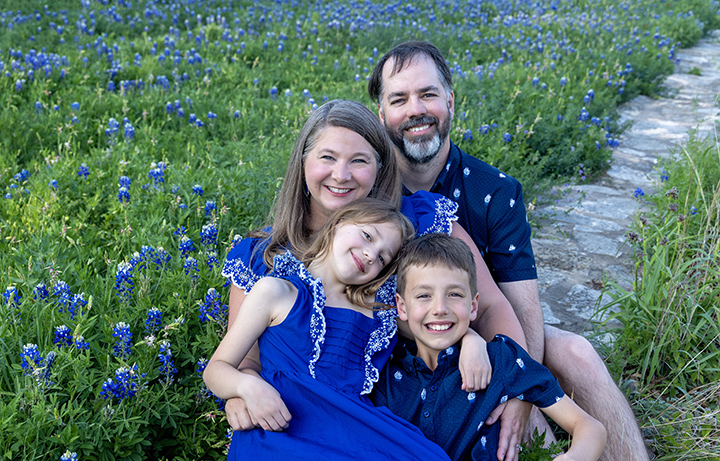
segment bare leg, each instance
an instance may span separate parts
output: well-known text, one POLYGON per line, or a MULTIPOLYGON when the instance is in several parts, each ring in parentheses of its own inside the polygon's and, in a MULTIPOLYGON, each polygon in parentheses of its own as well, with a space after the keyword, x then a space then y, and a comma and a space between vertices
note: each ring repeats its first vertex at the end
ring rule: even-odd
POLYGON ((645 461, 650 459, 636 419, 628 402, 613 380, 599 355, 588 341, 582 336, 545 325, 545 350, 544 363, 558 379, 563 390, 575 400, 577 404, 606 427, 607 433, 607 445, 600 459, 604 461, 645 461))

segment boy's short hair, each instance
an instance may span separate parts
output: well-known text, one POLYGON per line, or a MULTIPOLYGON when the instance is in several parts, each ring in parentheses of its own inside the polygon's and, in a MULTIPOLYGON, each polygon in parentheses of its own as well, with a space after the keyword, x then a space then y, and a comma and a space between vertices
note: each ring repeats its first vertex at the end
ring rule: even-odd
POLYGON ((398 258, 397 281, 397 292, 403 297, 407 281, 408 268, 415 267, 442 266, 449 269, 459 269, 466 272, 468 276, 470 289, 473 296, 477 293, 477 272, 473 255, 467 244, 460 239, 444 234, 430 233, 413 240, 402 249, 398 258))

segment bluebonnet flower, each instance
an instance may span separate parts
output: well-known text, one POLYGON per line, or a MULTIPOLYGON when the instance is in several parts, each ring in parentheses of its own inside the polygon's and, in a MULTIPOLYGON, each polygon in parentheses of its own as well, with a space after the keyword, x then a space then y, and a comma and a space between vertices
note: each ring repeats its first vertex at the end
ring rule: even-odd
POLYGON ((539 84, 539 79, 538 77, 534 77, 532 80, 532 86, 537 87, 539 84))
POLYGON ((77 102, 72 102, 70 106, 73 111, 77 111, 80 110, 80 104, 77 102))
POLYGON ((156 268, 159 270, 163 269, 169 262, 171 258, 168 252, 162 247, 158 247, 155 251, 153 257, 153 261, 156 265, 156 268))
POLYGON ((234 115, 233 113, 234 118, 239 118, 241 114, 242 113, 238 110, 235 110, 234 115))
POLYGON ((77 174, 81 177, 81 178, 86 179, 89 173, 89 171, 88 167, 86 163, 82 163, 78 170, 77 174))
POLYGON ((122 262, 117 265, 116 280, 116 286, 115 284, 116 293, 121 302, 125 302, 129 303, 134 289, 133 274, 135 265, 126 262, 122 262))
POLYGON ((171 114, 173 113, 175 109, 173 103, 169 102, 167 102, 166 105, 166 112, 167 114, 171 114))
POLYGON ((118 368, 115 372, 114 378, 108 378, 103 384, 100 394, 105 400, 115 398, 120 402, 125 399, 134 397, 137 393, 139 389, 139 385, 138 381, 140 377, 138 374, 138 367, 136 363, 131 367, 124 367, 118 368))
POLYGON ((124 125, 124 136, 127 141, 132 141, 134 138, 135 134, 135 130, 133 126, 129 122, 125 122, 124 125))
POLYGON ((19 184, 29 178, 30 174, 26 169, 22 169, 19 173, 16 173, 13 177, 19 184))
POLYGON ((50 380, 52 366, 56 356, 55 352, 49 352, 46 358, 42 357, 38 350, 37 345, 29 343, 23 346, 23 350, 20 355, 22 360, 21 366, 25 376, 33 376, 39 388, 43 390, 55 383, 50 380))
POLYGON ((669 181, 669 173, 663 168, 661 172, 661 174, 660 178, 661 182, 665 182, 669 181))
POLYGON ((697 214, 697 208, 695 206, 691 206, 690 209, 690 214, 693 215, 697 214))
POLYGON ((130 200, 130 196, 129 192, 127 188, 123 186, 120 186, 118 190, 118 199, 120 203, 128 203, 130 200))
POLYGON ((512 140, 512 135, 510 135, 507 131, 502 137, 503 141, 507 143, 511 142, 512 140))
POLYGON ((111 139, 112 139, 117 135, 119 127, 119 124, 116 119, 112 118, 110 118, 108 122, 108 127, 105 131, 106 136, 111 139))
POLYGON ((216 203, 213 199, 208 201, 207 200, 204 209, 206 217, 207 216, 211 215, 215 210, 216 212, 216 203))
POLYGON ((198 273, 199 269, 198 264, 196 259, 190 256, 185 258, 184 266, 185 274, 190 276, 193 280, 199 277, 198 273))
POLYGON ((47 303, 47 300, 49 296, 49 291, 46 287, 46 285, 42 282, 37 284, 33 291, 33 299, 36 300, 45 300, 47 303))
POLYGON ((159 368, 160 373, 164 376, 164 379, 167 384, 173 383, 174 379, 173 375, 178 372, 174 365, 170 342, 166 340, 161 342, 158 357, 161 361, 161 365, 159 368))
POLYGON ((47 184, 51 187, 58 189, 58 184, 57 180, 53 179, 47 184))
POLYGON ((151 164, 148 176, 152 178, 156 186, 162 183, 166 180, 164 176, 165 166, 164 162, 157 163, 153 162, 151 164))
POLYGON ((68 450, 61 456, 60 461, 76 461, 78 460, 77 453, 75 452, 71 452, 68 450))
POLYGON ((171 194, 177 194, 180 188, 176 185, 173 185, 171 189, 171 194))
POLYGON ((15 286, 9 286, 3 294, 4 302, 7 306, 9 311, 14 308, 15 310, 19 310, 19 306, 21 301, 21 297, 17 290, 15 286))
POLYGON ((273 100, 275 100, 277 99, 278 91, 277 87, 273 86, 269 91, 269 94, 273 100))
POLYGON ((213 119, 217 118, 217 115, 211 111, 209 111, 207 117, 209 119, 213 119))
POLYGON ((70 328, 65 325, 62 325, 55 328, 55 334, 53 342, 55 344, 59 347, 67 346, 68 347, 72 346, 72 334, 70 328))
POLYGON ((206 246, 211 246, 215 245, 217 240, 218 232, 217 226, 213 223, 210 223, 203 225, 200 235, 201 237, 201 243, 206 246))
POLYGON ((465 141, 472 141, 473 137, 472 132, 470 129, 466 129, 463 136, 465 141))
POLYGON ((201 196, 204 194, 204 190, 203 189, 199 184, 195 184, 192 188, 192 193, 197 194, 195 195, 201 196))
MULTIPOLYGON (((196 374, 202 379, 204 370, 207 367, 208 361, 206 358, 200 358, 196 363, 195 370, 196 374)), ((203 382, 200 390, 197 395, 198 400, 205 400, 209 398, 213 397, 213 394, 207 387, 203 382)))
POLYGON ((12 198, 12 194, 8 192, 8 194, 7 192, 4 196, 5 199, 10 199, 12 198))
POLYGON ((634 197, 636 198, 640 197, 645 196, 645 194, 641 188, 639 186, 634 192, 634 197))
POLYGON ((131 180, 129 177, 125 176, 121 176, 119 180, 119 186, 128 188, 131 184, 131 180))
POLYGON ((204 302, 199 304, 199 315, 198 317, 203 324, 206 321, 213 321, 225 328, 227 324, 228 306, 221 304, 219 292, 214 288, 209 288, 205 296, 204 302))
POLYGON ((115 82, 111 80, 111 81, 108 82, 108 86, 107 88, 109 92, 114 92, 116 88, 115 82))
POLYGON ((587 121, 590 117, 589 113, 586 109, 585 107, 582 107, 580 114, 578 118, 581 121, 587 121))
POLYGON ((42 103, 39 101, 38 100, 35 104, 35 108, 36 114, 39 114, 42 110, 42 103))
POLYGON ((187 229, 186 227, 181 225, 173 232, 173 234, 178 236, 182 236, 186 235, 187 229))
POLYGON ((194 124, 197 120, 197 118, 196 114, 192 113, 189 116, 189 122, 190 124, 194 124))
POLYGON ((147 334, 153 334, 160 330, 162 323, 162 318, 163 314, 157 307, 153 307, 147 311, 147 318, 145 324, 145 329, 147 334))
POLYGON ((198 127, 199 128, 204 126, 205 125, 203 121, 199 119, 197 119, 195 123, 196 127, 198 127))
POLYGON ((567 82, 567 78, 566 77, 562 77, 560 80, 560 84, 562 88, 563 87, 566 86, 567 82))
POLYGON ((112 328, 113 332, 113 337, 118 338, 115 345, 113 347, 113 355, 122 359, 128 358, 132 352, 132 333, 128 324, 124 322, 120 322, 112 328))
POLYGON ((195 249, 194 244, 190 238, 185 235, 183 235, 180 240, 179 249, 181 253, 184 257, 187 256, 190 252, 195 251, 195 249))
POLYGON ((84 338, 81 334, 75 338, 75 339, 74 343, 77 350, 89 350, 89 344, 84 338))
POLYGON ((208 251, 205 253, 207 258, 206 263, 209 269, 213 270, 215 267, 219 267, 220 266, 220 262, 217 256, 217 252, 215 251, 208 251))

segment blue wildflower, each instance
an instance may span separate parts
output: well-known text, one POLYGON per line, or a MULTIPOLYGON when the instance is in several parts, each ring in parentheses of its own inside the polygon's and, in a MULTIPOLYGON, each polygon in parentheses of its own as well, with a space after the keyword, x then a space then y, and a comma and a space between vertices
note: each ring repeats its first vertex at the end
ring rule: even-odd
POLYGON ((473 137, 472 132, 470 129, 466 129, 463 136, 465 141, 472 141, 473 137))
POLYGON ((119 186, 128 188, 131 184, 131 179, 127 176, 121 176, 119 180, 119 186))
POLYGON ((178 372, 174 365, 170 342, 166 340, 161 342, 158 357, 161 361, 161 365, 159 368, 160 374, 164 376, 164 381, 168 384, 172 383, 174 379, 173 375, 178 372))
POLYGON ((58 189, 58 184, 57 180, 53 179, 48 183, 49 186, 55 188, 53 189, 58 189))
POLYGON ((139 389, 138 381, 140 377, 137 372, 139 367, 135 364, 131 367, 122 367, 117 369, 113 378, 108 378, 103 384, 100 394, 105 400, 115 398, 120 402, 127 398, 131 398, 136 395, 139 389))
POLYGON ((207 259, 205 264, 209 267, 208 268, 212 270, 216 267, 220 267, 220 263, 219 260, 217 256, 217 252, 213 251, 207 251, 206 254, 207 259))
POLYGON ((26 169, 22 169, 19 173, 17 173, 13 176, 13 180, 14 179, 19 183, 23 182, 29 178, 30 174, 26 169))
POLYGON ((239 118, 241 114, 239 110, 235 110, 234 115, 233 113, 234 117, 235 118, 239 118))
POLYGON ((566 77, 562 77, 560 80, 560 84, 562 88, 563 87, 566 86, 567 82, 567 78, 566 77))
POLYGON ((192 193, 197 194, 195 195, 201 196, 204 194, 204 190, 203 189, 199 184, 195 184, 192 188, 192 193))
POLYGON ((199 305, 199 318, 202 324, 206 321, 213 321, 221 325, 224 329, 227 325, 228 306, 221 304, 219 292, 214 288, 209 288, 205 296, 204 302, 199 305))
POLYGON ((127 121, 124 125, 124 136, 127 141, 132 141, 134 138, 135 134, 135 130, 133 126, 128 122, 127 121))
POLYGON ((70 106, 73 111, 79 111, 80 109, 80 104, 77 102, 72 102, 70 106))
POLYGON ((662 169, 660 178, 661 182, 665 182, 669 181, 669 173, 664 169, 662 169))
POLYGON ((153 307, 147 311, 147 318, 145 323, 145 327, 146 333, 150 334, 154 334, 159 331, 162 324, 162 318, 163 314, 160 310, 155 307, 153 307))
POLYGON ((78 460, 77 453, 75 452, 71 452, 68 450, 61 456, 60 461, 76 461, 78 460))
POLYGON ((120 203, 128 203, 130 200, 130 195, 128 190, 126 187, 120 186, 118 192, 118 199, 120 203))
POLYGON ((12 309, 19 310, 19 306, 21 301, 21 297, 17 290, 15 286, 9 286, 3 294, 4 304, 8 306, 8 311, 11 311, 12 309))
POLYGON ((39 101, 38 100, 35 104, 35 108, 36 114, 39 114, 42 110, 42 103, 39 101))
POLYGON ((133 274, 135 265, 126 262, 122 262, 117 265, 116 280, 116 286, 115 284, 116 293, 121 302, 125 302, 129 303, 134 289, 133 274))
POLYGON ((115 345, 113 347, 113 355, 122 359, 127 359, 132 352, 132 333, 128 324, 124 322, 120 322, 113 327, 113 337, 118 338, 115 345))
POLYGON ((217 226, 213 223, 209 223, 204 225, 203 226, 200 234, 201 238, 201 243, 206 246, 214 246, 217 242, 218 231, 217 226))
POLYGON ((186 227, 181 225, 182 226, 179 226, 177 230, 173 232, 173 234, 178 236, 182 236, 186 235, 187 228, 186 227))
POLYGON ((53 342, 55 344, 59 347, 67 346, 68 347, 72 346, 72 334, 70 328, 65 325, 62 325, 55 328, 55 334, 53 342))
POLYGON ((697 214, 697 208, 695 206, 691 206, 690 210, 690 214, 693 215, 697 214))
POLYGON ((165 182, 164 172, 165 168, 163 163, 157 164, 153 162, 149 171, 148 177, 152 178, 156 186, 165 182))
POLYGON ((89 174, 89 169, 86 163, 82 163, 77 172, 78 176, 84 179, 86 179, 89 174))
POLYGON ((209 119, 213 119, 217 118, 217 115, 211 111, 209 111, 207 117, 209 119))
POLYGON ((84 338, 82 335, 78 335, 80 336, 77 336, 74 342, 76 350, 89 350, 89 344, 84 338))
POLYGON ((216 212, 216 202, 213 200, 209 200, 211 201, 206 201, 205 208, 204 206, 205 215, 207 216, 211 215, 215 210, 216 212))
POLYGON ((171 258, 168 252, 162 247, 158 247, 155 251, 153 257, 153 261, 156 265, 156 268, 159 270, 163 269, 169 262, 171 258))
POLYGON ((42 282, 37 284, 33 291, 33 299, 36 300, 43 300, 47 302, 47 300, 49 296, 49 291, 44 283, 43 284, 42 282))
POLYGON ((641 188, 639 186, 634 192, 634 197, 636 198, 640 197, 645 196, 645 194, 641 188))
POLYGON ((183 267, 185 271, 185 274, 189 276, 194 279, 199 277, 198 273, 199 271, 198 264, 196 259, 188 255, 185 260, 183 267))
POLYGON ((511 142, 512 138, 512 134, 511 136, 507 131, 502 137, 503 141, 507 143, 511 142))
POLYGON ((51 369, 56 356, 55 352, 48 353, 47 357, 43 358, 35 344, 27 344, 23 346, 23 350, 20 355, 22 360, 21 366, 25 376, 33 376, 39 388, 43 390, 55 383, 50 380, 51 374, 51 369))
POLYGON ((108 127, 105 131, 106 136, 111 139, 112 139, 117 135, 119 128, 119 124, 116 119, 112 118, 110 118, 108 122, 108 127))
POLYGON ((190 252, 195 251, 194 243, 193 242, 190 238, 185 235, 183 235, 180 240, 179 249, 181 253, 184 257, 188 255, 190 252))

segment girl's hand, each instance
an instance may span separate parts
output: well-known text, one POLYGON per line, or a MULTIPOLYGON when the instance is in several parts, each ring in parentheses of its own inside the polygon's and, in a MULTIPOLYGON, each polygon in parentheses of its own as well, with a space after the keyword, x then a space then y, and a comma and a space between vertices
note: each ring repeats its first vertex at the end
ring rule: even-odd
POLYGON ((252 425, 268 431, 281 431, 287 428, 292 417, 284 403, 279 393, 269 384, 261 378, 250 376, 243 385, 242 396, 252 425))
POLYGON ((462 345, 459 360, 459 368, 463 381, 462 389, 468 392, 473 392, 488 387, 492 374, 492 369, 487 351, 487 344, 484 339, 471 329, 470 328, 461 341, 462 345))

